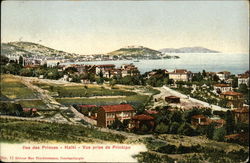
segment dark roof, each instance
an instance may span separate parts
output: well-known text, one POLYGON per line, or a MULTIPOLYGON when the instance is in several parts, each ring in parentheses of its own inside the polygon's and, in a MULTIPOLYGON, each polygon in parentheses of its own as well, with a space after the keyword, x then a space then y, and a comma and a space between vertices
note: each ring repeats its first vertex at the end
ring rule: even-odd
POLYGON ((174 96, 167 96, 164 98, 175 99, 180 99, 180 97, 174 96))

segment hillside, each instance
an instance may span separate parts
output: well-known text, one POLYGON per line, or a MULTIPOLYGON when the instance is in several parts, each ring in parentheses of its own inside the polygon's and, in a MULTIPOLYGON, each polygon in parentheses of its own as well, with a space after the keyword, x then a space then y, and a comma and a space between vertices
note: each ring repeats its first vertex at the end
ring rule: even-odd
POLYGON ((39 56, 42 57, 64 57, 69 58, 75 56, 77 56, 77 54, 69 53, 62 51, 57 50, 44 46, 40 44, 29 42, 11 42, 7 43, 2 43, 1 46, 1 54, 6 55, 4 56, 13 55, 18 55, 16 56, 22 55, 25 57, 39 56))
POLYGON ((200 47, 184 47, 176 49, 172 48, 168 48, 160 49, 159 51, 163 53, 220 53, 219 51, 211 50, 206 48, 200 47))
POLYGON ((108 53, 108 55, 120 55, 135 56, 151 55, 154 55, 161 54, 161 52, 145 47, 141 46, 129 46, 127 47, 121 48, 112 52, 108 53))

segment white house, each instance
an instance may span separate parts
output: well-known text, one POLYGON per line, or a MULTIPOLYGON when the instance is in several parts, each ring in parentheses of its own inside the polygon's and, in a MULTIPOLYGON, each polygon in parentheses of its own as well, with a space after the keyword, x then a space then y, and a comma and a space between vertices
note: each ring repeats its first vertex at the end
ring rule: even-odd
POLYGON ((186 69, 175 69, 174 71, 169 73, 169 79, 173 79, 175 81, 190 81, 192 80, 192 76, 193 76, 191 71, 187 71, 186 69))

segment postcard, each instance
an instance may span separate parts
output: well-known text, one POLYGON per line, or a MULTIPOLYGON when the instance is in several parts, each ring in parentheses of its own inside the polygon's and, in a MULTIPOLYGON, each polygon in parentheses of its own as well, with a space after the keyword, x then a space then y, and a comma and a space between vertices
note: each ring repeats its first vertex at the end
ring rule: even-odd
POLYGON ((99 1, 19 1, 3 1, 1 7, 1 30, 0 91, 0 161, 5 162, 142 162, 150 163, 217 162, 249 162, 249 75, 249 2, 245 0, 237 1, 99 1))

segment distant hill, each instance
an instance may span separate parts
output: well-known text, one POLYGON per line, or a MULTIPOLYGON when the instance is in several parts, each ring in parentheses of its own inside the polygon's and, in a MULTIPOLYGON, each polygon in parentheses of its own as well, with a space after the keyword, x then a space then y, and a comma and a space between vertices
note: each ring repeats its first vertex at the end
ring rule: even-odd
POLYGON ((150 55, 154 55, 161 54, 161 52, 146 47, 140 46, 126 46, 128 47, 121 48, 117 50, 113 51, 107 54, 110 55, 119 55, 134 56, 139 56, 150 55))
POLYGON ((40 44, 29 42, 25 42, 19 41, 21 42, 16 42, 2 43, 1 46, 1 54, 6 56, 9 55, 18 55, 16 56, 22 55, 25 57, 37 56, 58 57, 64 57, 68 58, 72 57, 77 56, 77 54, 64 52, 64 51, 57 50, 44 46, 40 44))
POLYGON ((172 48, 168 48, 160 49, 159 51, 163 53, 220 53, 219 51, 211 50, 206 48, 200 47, 184 47, 176 49, 172 48))

